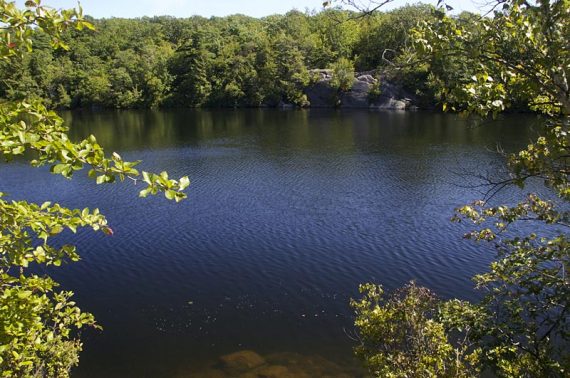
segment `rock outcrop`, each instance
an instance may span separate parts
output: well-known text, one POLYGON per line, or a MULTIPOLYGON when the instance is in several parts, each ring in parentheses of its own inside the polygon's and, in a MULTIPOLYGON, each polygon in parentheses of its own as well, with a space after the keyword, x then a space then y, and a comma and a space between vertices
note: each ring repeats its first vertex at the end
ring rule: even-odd
POLYGON ((332 108, 338 106, 337 91, 331 87, 330 82, 332 78, 332 70, 327 70, 324 69, 320 70, 312 70, 311 75, 317 76, 317 80, 312 85, 305 89, 305 93, 310 103, 310 108, 332 108))
POLYGON ((380 78, 379 84, 377 78, 373 76, 373 72, 368 72, 356 73, 354 81, 350 90, 346 91, 339 91, 330 85, 333 74, 331 70, 312 70, 311 74, 316 76, 316 80, 312 85, 305 89, 311 108, 367 108, 381 110, 409 110, 417 109, 417 101, 414 96, 404 90, 401 86, 386 80, 386 78, 380 78))

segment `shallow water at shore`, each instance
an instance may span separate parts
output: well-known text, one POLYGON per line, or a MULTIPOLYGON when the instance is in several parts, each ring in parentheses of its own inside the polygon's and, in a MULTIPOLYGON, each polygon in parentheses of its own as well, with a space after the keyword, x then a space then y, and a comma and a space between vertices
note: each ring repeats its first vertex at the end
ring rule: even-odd
POLYGON ((354 360, 347 360, 340 362, 334 362, 320 355, 304 355, 292 352, 273 353, 265 356, 260 355, 254 351, 246 350, 241 350, 222 356, 217 360, 211 362, 200 368, 193 367, 183 368, 176 374, 175 378, 228 378, 232 377, 249 378, 299 378, 322 377, 336 378, 367 377, 366 371, 354 360))

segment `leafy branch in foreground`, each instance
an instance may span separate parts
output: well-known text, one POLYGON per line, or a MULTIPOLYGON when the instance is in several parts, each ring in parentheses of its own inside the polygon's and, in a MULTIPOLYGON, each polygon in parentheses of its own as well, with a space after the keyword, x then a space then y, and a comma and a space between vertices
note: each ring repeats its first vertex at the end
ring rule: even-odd
POLYGON ((382 287, 371 284, 361 285, 360 290, 364 297, 357 301, 353 300, 352 305, 357 314, 355 322, 362 342, 356 349, 356 354, 364 360, 366 365, 376 377, 471 377, 477 374, 477 354, 468 355, 468 346, 465 342, 459 347, 454 346, 448 339, 444 324, 436 319, 439 300, 429 289, 417 286, 413 281, 386 298, 382 287))
POLYGON ((420 56, 430 58, 432 66, 459 59, 463 67, 454 74, 453 80, 447 77, 449 69, 432 70, 433 80, 444 84, 440 87, 442 106, 455 110, 463 110, 483 115, 502 111, 510 106, 513 99, 526 102, 530 109, 553 115, 570 113, 569 67, 570 53, 568 47, 568 37, 570 33, 570 11, 566 1, 538 1, 535 5, 519 0, 499 1, 502 9, 495 12, 494 17, 464 18, 450 17, 440 10, 435 12, 436 20, 421 22, 412 32, 415 48, 420 56))
POLYGON ((355 349, 376 376, 407 377, 478 376, 480 372, 490 372, 499 377, 566 377, 570 371, 570 278, 570 248, 567 229, 569 217, 568 202, 570 198, 569 163, 570 92, 569 88, 570 58, 568 43, 570 32, 570 3, 565 0, 528 2, 517 0, 500 1, 502 8, 491 18, 463 20, 450 17, 440 8, 434 21, 422 23, 413 31, 417 56, 438 64, 450 57, 467 60, 462 73, 451 78, 444 76, 445 70, 431 71, 432 78, 441 84, 443 107, 483 115, 494 114, 509 107, 514 96, 526 99, 528 107, 546 115, 544 134, 524 149, 507 157, 510 176, 488 193, 515 187, 524 188, 528 179, 537 178, 543 181, 545 190, 557 197, 548 201, 533 193, 516 205, 494 205, 487 198, 457 209, 454 221, 472 222, 479 228, 466 234, 466 238, 494 243, 498 254, 487 271, 474 277, 476 288, 485 293, 478 303, 438 300, 427 291, 412 284, 399 291, 387 300, 382 300, 382 289, 373 285, 364 286, 364 298, 353 302, 357 317, 356 323, 362 343, 355 349), (528 233, 526 225, 532 225, 533 232, 528 233), (465 367, 459 372, 452 371, 458 367, 465 367))
MULTIPOLYGON (((32 265, 60 266, 63 262, 80 260, 74 245, 55 246, 51 243, 53 237, 67 230, 74 233, 80 228, 87 228, 110 235, 114 233, 97 209, 70 209, 48 202, 40 205, 22 201, 6 201, 4 193, 0 193, 0 377, 68 377, 71 368, 77 365, 82 347, 78 332, 86 326, 98 328, 92 315, 81 311, 71 299, 71 291, 57 291, 58 284, 48 277, 28 272, 32 265)), ((0 102, 0 154, 7 162, 20 155, 29 160, 33 167, 49 165, 51 172, 70 179, 76 171, 89 167, 88 176, 100 184, 129 179, 136 181, 140 179, 147 185, 140 193, 141 198, 151 194, 164 193, 165 197, 177 202, 187 197, 183 191, 190 185, 187 176, 177 180, 170 179, 167 173, 153 174, 135 169, 139 162, 127 162, 117 152, 108 157, 93 135, 76 143, 69 139, 63 120, 55 113, 36 101, 0 102)), ((40 0, 26 1, 26 10, 18 9, 15 4, 0 0, 0 59, 14 65, 32 50, 32 36, 37 28, 49 35, 53 48, 66 48, 60 37, 62 32, 69 28, 93 28, 83 18, 81 10, 56 10, 42 5, 40 0)))
POLYGON ((8 160, 29 150, 36 153, 36 157, 30 162, 34 167, 52 163, 51 172, 71 179, 74 172, 82 169, 86 166, 90 167, 89 176, 95 179, 97 184, 112 183, 118 178, 122 181, 126 178, 136 180, 140 175, 148 187, 141 191, 141 196, 163 192, 168 199, 173 199, 177 202, 187 197, 183 191, 189 184, 188 178, 184 177, 179 180, 169 179, 167 173, 155 174, 144 172, 140 173, 134 167, 140 163, 124 161, 119 154, 113 153, 110 158, 106 157, 103 149, 93 135, 77 143, 70 141, 67 135, 68 128, 64 126, 63 121, 55 112, 47 110, 44 106, 38 103, 22 103, 14 104, 0 104, 0 123, 3 127, 0 131, 0 153, 8 160))

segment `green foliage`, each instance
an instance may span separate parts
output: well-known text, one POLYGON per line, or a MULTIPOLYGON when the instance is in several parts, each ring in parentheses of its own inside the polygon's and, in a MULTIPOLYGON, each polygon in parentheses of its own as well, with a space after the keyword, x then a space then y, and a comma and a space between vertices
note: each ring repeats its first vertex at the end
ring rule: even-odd
POLYGON ((312 68, 320 68, 325 67, 343 57, 350 58, 357 53, 353 50, 360 36, 361 30, 360 31, 361 22, 353 17, 354 13, 333 9, 328 9, 312 17, 313 31, 313 38, 315 45, 314 50, 310 52, 312 68))
MULTIPOLYGON (((457 311, 449 311, 451 315, 456 317, 456 324, 449 329, 459 329, 468 325, 474 329, 471 340, 483 346, 481 355, 482 363, 491 368, 500 376, 506 377, 535 376, 563 377, 569 369, 568 353, 570 328, 568 317, 570 289, 566 272, 570 265, 570 248, 567 238, 564 234, 552 237, 541 237, 533 233, 526 236, 503 239, 497 242, 498 259, 491 264, 490 271, 474 277, 477 287, 488 293, 480 303, 471 306, 477 318, 467 317, 457 311)), ((530 195, 527 200, 513 207, 502 206, 488 207, 482 202, 460 208, 456 220, 469 219, 478 224, 493 223, 487 227, 468 233, 466 237, 477 240, 495 241, 519 220, 540 222, 550 226, 566 225, 567 212, 556 209, 553 203, 541 200, 537 195, 530 195)))
POLYGON ((211 63, 212 58, 209 52, 204 47, 204 37, 201 32, 196 32, 193 36, 189 45, 184 45, 179 48, 169 62, 170 68, 170 72, 174 77, 173 88, 176 90, 171 95, 174 102, 172 105, 187 106, 200 106, 205 104, 212 91, 212 86, 209 80, 208 67, 211 63))
POLYGON ((96 180, 97 184, 112 183, 118 178, 122 181, 127 178, 135 180, 142 175, 143 180, 148 185, 141 193, 175 192, 174 196, 178 201, 186 197, 183 191, 187 186, 184 180, 177 181, 168 179, 164 172, 160 175, 152 175, 145 172, 140 173, 134 167, 140 162, 128 162, 123 160, 119 154, 113 153, 111 157, 106 157, 104 151, 93 135, 88 138, 77 143, 70 141, 66 133, 68 129, 63 125, 63 121, 54 111, 48 111, 42 104, 21 102, 15 104, 5 103, 0 106, 0 125, 2 129, 0 135, 0 152, 7 160, 11 160, 15 155, 23 155, 27 149, 36 154, 31 164, 35 166, 50 164, 52 173, 61 175, 67 178, 71 178, 74 172, 82 169, 86 166, 90 167, 88 176, 96 180))
POLYGON ((368 94, 369 102, 373 102, 380 98, 382 94, 382 78, 377 76, 376 80, 373 85, 372 85, 368 94))
POLYGON ((424 4, 417 4, 415 5, 407 5, 397 9, 383 13, 375 13, 367 17, 362 20, 361 32, 354 48, 355 55, 357 55, 356 66, 359 70, 367 70, 387 65, 401 54, 411 47, 412 43, 410 31, 420 22, 432 19, 432 6, 424 4))
POLYGON ((569 7, 566 1, 539 2, 537 6, 530 6, 524 1, 505 1, 502 10, 495 12, 494 18, 478 18, 465 16, 453 19, 440 10, 436 12, 437 22, 423 22, 413 33, 416 49, 435 63, 434 78, 439 84, 443 106, 456 109, 464 109, 481 114, 500 112, 509 106, 511 101, 524 101, 530 108, 553 114, 570 112, 570 95, 568 91, 568 71, 570 64, 570 56, 568 52, 568 38, 570 34, 569 7), (445 69, 441 62, 452 60, 456 69, 445 69))
POLYGON ((85 326, 97 327, 91 314, 82 312, 70 299, 73 293, 55 291, 57 284, 48 278, 34 275, 16 277, 3 273, 0 277, 2 287, 0 299, 0 364, 2 377, 67 377, 71 368, 77 364, 82 345, 77 336, 77 331, 85 326))
MULTIPOLYGON (((7 201, 0 192, 0 377, 68 377, 71 368, 77 364, 82 345, 78 333, 84 326, 97 327, 92 315, 81 311, 71 299, 72 293, 57 290, 57 284, 51 278, 29 273, 29 266, 45 265, 60 266, 66 262, 78 261, 79 256, 74 245, 55 246, 51 243, 53 237, 67 231, 75 233, 80 228, 87 228, 110 235, 114 233, 97 209, 70 209, 48 202, 40 205, 21 201, 7 201)), ((169 179, 167 172, 156 174, 141 172, 134 168, 139 162, 125 162, 117 152, 108 157, 94 136, 78 142, 71 141, 61 118, 36 100, 28 99, 24 101, 5 101, 0 103, 0 153, 7 162, 19 155, 28 158, 33 166, 49 165, 52 173, 70 178, 78 171, 88 166, 88 176, 100 184, 129 179, 136 181, 140 176, 147 186, 140 192, 141 197, 161 192, 170 200, 179 201, 186 197, 183 191, 190 184, 187 176, 177 180, 169 179)), ((4 75, 14 68, 33 67, 31 74, 41 78, 46 76, 59 79, 49 80, 37 80, 31 87, 20 86, 18 90, 6 93, 17 93, 17 98, 36 95, 38 88, 55 88, 52 101, 61 106, 69 106, 71 102, 64 76, 56 67, 42 64, 51 60, 49 54, 31 55, 36 44, 48 41, 50 48, 70 48, 63 40, 63 33, 70 29, 92 29, 92 25, 84 20, 80 10, 56 11, 36 1, 26 1, 26 10, 17 9, 13 3, 0 2, 0 16, 2 45, 0 52, 4 75), (33 40, 36 35, 43 35, 39 40, 33 40)), ((109 78, 101 72, 101 76, 91 76, 90 80, 102 82, 91 87, 91 93, 98 92, 92 101, 104 101, 104 97, 114 90, 107 85, 109 78)))
POLYGON ((332 78, 330 83, 331 87, 335 88, 339 91, 347 91, 351 89, 353 84, 355 80, 355 75, 353 62, 345 58, 341 58, 329 66, 332 71, 332 78))
POLYGON ((494 243, 498 253, 487 272, 474 277, 475 285, 485 294, 479 303, 469 303, 455 300, 433 303, 429 296, 415 302, 422 292, 413 286, 404 289, 405 295, 397 294, 386 301, 379 301, 381 293, 371 285, 363 299, 354 303, 357 313, 357 324, 363 343, 357 349, 377 376, 443 376, 410 360, 411 340, 424 340, 425 333, 412 333, 417 328, 429 332, 428 319, 440 325, 438 338, 432 338, 431 356, 442 358, 436 351, 453 349, 461 365, 491 372, 497 377, 565 377, 570 370, 570 326, 569 317, 570 281, 567 273, 570 266, 570 247, 565 229, 569 224, 568 204, 570 189, 568 178, 570 109, 568 85, 570 58, 567 47, 570 28, 570 4, 566 1, 540 1, 535 4, 517 0, 502 2, 502 9, 491 18, 474 18, 466 15, 456 18, 448 17, 443 10, 437 10, 435 21, 424 23, 414 31, 416 57, 428 62, 432 87, 440 97, 443 109, 460 110, 484 116, 497 113, 523 100, 528 107, 547 115, 544 134, 520 152, 506 156, 510 176, 500 181, 489 181, 490 189, 486 199, 457 209, 454 221, 471 221, 479 228, 467 234, 466 238, 494 243), (531 194, 516 205, 491 205, 489 200, 499 191, 513 185, 523 188, 530 178, 540 178, 549 192, 558 195, 548 202, 536 194, 531 194), (404 338, 407 342, 383 343, 382 341, 399 340, 391 335, 401 329, 411 330, 412 335, 404 338), (519 225, 533 223, 535 232, 528 234, 519 225), (417 303, 426 303, 426 307, 418 307, 417 303), (416 326, 410 319, 419 319, 416 326))
POLYGON ((310 80, 309 73, 303 61, 302 53, 299 49, 294 47, 294 41, 290 38, 281 33, 276 40, 275 58, 276 75, 279 79, 276 88, 279 93, 283 93, 284 100, 302 106, 306 104, 307 100, 303 93, 303 89, 308 85, 310 80))
POLYGON ((381 57, 385 49, 390 49, 389 59, 396 59, 409 45, 409 28, 430 15, 425 6, 407 6, 378 16, 378 21, 370 22, 357 13, 336 9, 329 9, 313 14, 295 11, 259 19, 239 15, 207 19, 200 17, 177 19, 169 17, 91 20, 97 31, 68 29, 62 31, 57 41, 66 47, 53 50, 50 37, 39 28, 25 32, 35 48, 19 61, 0 63, 0 76, 7 78, 0 83, 0 97, 11 100, 42 99, 47 108, 143 108, 164 106, 177 107, 278 105, 282 101, 303 106, 308 104, 304 91, 309 80, 309 69, 319 69, 350 60, 361 70, 373 70, 386 63, 381 57))
POLYGON ((352 305, 356 312, 355 324, 359 330, 361 344, 356 349, 356 354, 363 359, 371 372, 378 377, 475 377, 477 372, 469 366, 476 361, 476 354, 466 355, 466 347, 454 347, 448 339, 444 325, 437 318, 440 301, 428 289, 417 286, 412 282, 385 299, 382 287, 370 284, 359 287, 364 297, 358 301, 352 301, 352 305))

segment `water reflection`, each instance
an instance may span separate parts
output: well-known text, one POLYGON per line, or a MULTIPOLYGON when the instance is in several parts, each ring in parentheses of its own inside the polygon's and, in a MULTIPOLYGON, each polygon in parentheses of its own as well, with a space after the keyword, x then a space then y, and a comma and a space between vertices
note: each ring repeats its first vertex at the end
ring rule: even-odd
POLYGON ((478 145, 494 148, 496 142, 501 141, 508 151, 520 147, 522 142, 526 143, 535 133, 529 125, 539 122, 526 115, 513 115, 479 125, 455 115, 400 112, 377 112, 314 110, 286 111, 253 109, 249 110, 188 110, 166 111, 151 110, 141 111, 63 112, 62 117, 72 126, 70 135, 76 139, 92 134, 96 135, 102 144, 112 149, 133 150, 214 143, 232 142, 239 144, 234 138, 247 139, 269 152, 284 151, 291 153, 304 150, 367 151, 375 152, 381 147, 392 150, 412 152, 421 150, 428 144, 478 145), (513 127, 522 123, 525 127, 513 127))

